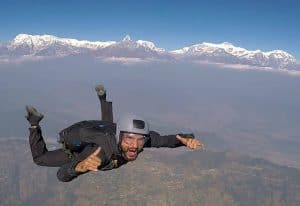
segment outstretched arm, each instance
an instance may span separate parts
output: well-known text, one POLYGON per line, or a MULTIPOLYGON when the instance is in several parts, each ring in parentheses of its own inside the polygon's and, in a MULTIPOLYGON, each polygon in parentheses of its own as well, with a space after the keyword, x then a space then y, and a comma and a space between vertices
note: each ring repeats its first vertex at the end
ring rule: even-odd
POLYGON ((204 147, 205 147, 203 143, 196 139, 195 138, 185 137, 179 134, 175 136, 177 137, 176 138, 183 144, 187 147, 191 149, 197 149, 195 148, 204 149, 204 147))
POLYGON ((205 147, 204 146, 201 142, 196 139, 195 138, 193 134, 187 134, 167 135, 163 135, 161 136, 158 132, 152 131, 150 131, 149 137, 147 141, 145 143, 144 147, 166 147, 173 148, 182 146, 186 146, 192 149, 194 149, 199 146, 201 147, 205 147))
POLYGON ((177 138, 176 140, 176 135, 165 135, 161 136, 158 132, 152 131, 150 131, 148 140, 145 143, 144 147, 168 147, 173 148, 177 147, 184 146, 177 138))

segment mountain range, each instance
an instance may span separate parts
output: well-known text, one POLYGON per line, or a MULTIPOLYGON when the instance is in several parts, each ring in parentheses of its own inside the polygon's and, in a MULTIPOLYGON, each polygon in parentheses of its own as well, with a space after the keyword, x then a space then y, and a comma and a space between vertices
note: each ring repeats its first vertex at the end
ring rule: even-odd
POLYGON ((111 41, 91 41, 62 38, 50 35, 37 35, 19 34, 12 40, 6 43, 0 44, 0 60, 10 59, 43 57, 60 57, 81 55, 86 56, 91 56, 103 59, 119 59, 128 60, 132 59, 141 60, 155 60, 172 61, 195 62, 205 62, 225 64, 232 64, 253 66, 260 67, 269 67, 274 69, 297 70, 297 60, 289 53, 281 50, 277 50, 265 52, 258 50, 252 51, 239 47, 237 47, 230 43, 226 42, 218 44, 204 42, 204 43, 197 44, 171 51, 158 47, 152 42, 143 40, 133 41, 127 34, 121 42, 111 41))

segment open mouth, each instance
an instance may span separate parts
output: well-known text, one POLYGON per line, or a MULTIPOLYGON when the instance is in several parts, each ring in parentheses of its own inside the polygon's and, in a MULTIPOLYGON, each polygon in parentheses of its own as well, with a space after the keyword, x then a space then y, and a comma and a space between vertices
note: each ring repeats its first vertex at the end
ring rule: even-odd
POLYGON ((127 153, 127 155, 131 158, 135 157, 137 154, 137 150, 135 149, 129 149, 127 153))

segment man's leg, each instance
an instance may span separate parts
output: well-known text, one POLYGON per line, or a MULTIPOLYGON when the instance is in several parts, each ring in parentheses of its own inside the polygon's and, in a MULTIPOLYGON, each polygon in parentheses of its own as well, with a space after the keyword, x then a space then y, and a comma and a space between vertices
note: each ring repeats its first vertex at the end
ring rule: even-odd
POLYGON ((29 142, 32 154, 33 160, 37 165, 44 166, 55 167, 59 167, 71 161, 71 160, 67 154, 61 149, 54 150, 49 152, 44 141, 42 134, 41 128, 39 126, 35 128, 29 128, 30 133, 29 138, 29 142))
POLYGON ((112 102, 108 102, 106 99, 106 94, 107 94, 105 89, 103 85, 97 85, 95 88, 98 97, 100 101, 101 107, 101 119, 106 121, 113 122, 113 117, 112 102))
POLYGON ((33 160, 37 165, 45 166, 58 167, 59 167, 71 161, 71 160, 65 152, 61 149, 56 150, 52 151, 48 151, 48 150, 45 143, 43 138, 41 129, 39 125, 39 122, 43 119, 43 115, 36 110, 36 109, 31 106, 26 106, 27 114, 26 118, 30 122, 31 126, 29 129, 30 133, 29 138, 29 142, 32 154, 33 160))

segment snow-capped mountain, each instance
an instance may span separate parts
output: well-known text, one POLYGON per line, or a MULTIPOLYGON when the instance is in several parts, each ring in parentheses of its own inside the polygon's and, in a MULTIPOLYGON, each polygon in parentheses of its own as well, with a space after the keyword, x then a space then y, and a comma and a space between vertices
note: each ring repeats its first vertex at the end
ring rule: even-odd
POLYGON ((119 57, 140 58, 163 58, 165 55, 165 50, 161 48, 156 47, 154 43, 147 41, 142 40, 134 41, 131 40, 130 36, 126 35, 121 42, 118 42, 97 52, 97 56, 114 57, 119 57))
POLYGON ((16 58, 25 56, 36 57, 59 57, 75 55, 87 55, 104 58, 129 58, 152 59, 166 59, 168 60, 193 62, 198 61, 205 61, 215 63, 233 64, 252 65, 260 67, 269 67, 282 69, 286 69, 294 67, 296 63, 296 59, 287 52, 280 50, 265 52, 258 50, 250 51, 243 48, 237 47, 230 43, 226 42, 220 44, 206 43, 197 44, 172 51, 166 51, 165 49, 157 47, 153 42, 143 40, 133 41, 127 34, 121 42, 111 41, 104 41, 106 42, 70 39, 66 38, 60 38, 50 35, 37 35, 19 34, 11 41, 5 44, 0 44, 0 57, 12 57, 16 58))
POLYGON ((181 49, 172 51, 171 52, 176 58, 188 60, 205 60, 209 61, 222 63, 241 64, 252 65, 266 67, 285 68, 296 63, 296 60, 293 56, 286 52, 281 50, 276 50, 268 52, 263 52, 259 50, 251 51, 239 47, 235 47, 233 44, 226 42, 219 44, 208 43, 204 42, 205 43, 193 45, 189 47, 185 47, 181 49))
POLYGON ((98 41, 94 42, 84 40, 80 41, 75 39, 59 38, 55 36, 49 35, 38 35, 18 34, 12 41, 7 44, 6 51, 10 56, 22 56, 26 55, 35 56, 65 56, 83 54, 87 54, 102 57, 148 57, 153 56, 151 57, 159 56, 158 53, 163 54, 164 50, 155 46, 154 43, 146 41, 140 40, 136 42, 132 41, 128 35, 120 42, 111 41, 103 42, 98 41))
POLYGON ((84 48, 95 49, 104 48, 111 45, 117 43, 113 41, 103 42, 96 41, 96 42, 85 41, 85 40, 81 41, 74 39, 60 38, 50 35, 35 35, 19 34, 12 40, 10 44, 10 48, 14 48, 18 46, 26 44, 32 46, 33 49, 38 50, 42 49, 48 46, 56 44, 62 44, 60 45, 70 46, 78 48, 84 48))
POLYGON ((75 39, 59 38, 54 36, 48 35, 36 35, 18 34, 12 41, 8 43, 7 47, 9 55, 14 56, 24 55, 39 56, 66 56, 76 54, 86 53, 90 51, 93 51, 107 47, 116 43, 112 41, 104 42, 100 42, 80 41, 75 39))

